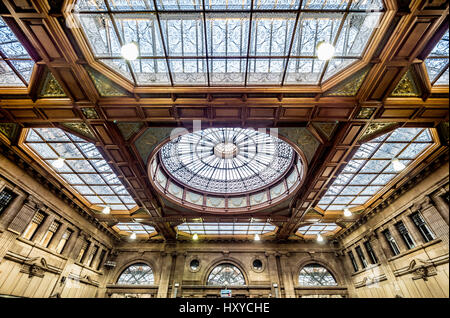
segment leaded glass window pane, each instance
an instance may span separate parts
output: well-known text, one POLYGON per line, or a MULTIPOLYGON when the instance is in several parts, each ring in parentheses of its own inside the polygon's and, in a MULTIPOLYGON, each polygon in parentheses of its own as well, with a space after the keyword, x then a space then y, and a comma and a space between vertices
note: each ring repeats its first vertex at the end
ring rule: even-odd
POLYGON ((213 269, 209 275, 207 281, 207 285, 220 286, 241 286, 246 285, 244 276, 243 275, 239 268, 234 265, 230 264, 220 264, 213 269))
POLYGON ((433 49, 425 60, 425 64, 430 82, 434 85, 448 85, 449 73, 449 33, 448 29, 443 36, 433 49))
POLYGON ((334 231, 339 228, 335 223, 316 223, 308 225, 302 226, 298 229, 297 233, 303 235, 316 235, 323 234, 334 231))
POLYGON ((219 236, 228 235, 234 236, 235 235, 252 235, 257 234, 261 235, 276 231, 276 226, 269 223, 262 223, 252 222, 250 223, 182 223, 181 225, 177 226, 177 230, 190 234, 207 235, 215 235, 219 236))
POLYGON ((154 274, 151 267, 147 265, 142 263, 134 264, 123 271, 119 278, 117 282, 118 285, 154 285, 154 274))
POLYGON ((318 264, 309 264, 304 266, 300 272, 299 277, 299 286, 336 286, 337 283, 332 274, 324 267, 318 264))

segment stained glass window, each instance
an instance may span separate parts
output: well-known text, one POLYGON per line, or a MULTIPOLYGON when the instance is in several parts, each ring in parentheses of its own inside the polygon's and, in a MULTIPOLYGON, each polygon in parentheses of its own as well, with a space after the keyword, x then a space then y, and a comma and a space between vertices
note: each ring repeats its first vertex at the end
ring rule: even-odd
POLYGON ((256 222, 248 223, 227 223, 184 223, 177 226, 178 231, 185 232, 191 234, 197 233, 199 235, 221 235, 225 236, 230 235, 230 236, 241 235, 253 235, 257 234, 261 235, 275 231, 276 228, 277 227, 269 223, 260 223, 256 222))
POLYGON ((57 128, 32 128, 27 131, 24 143, 25 146, 36 155, 46 167, 55 173, 90 204, 100 207, 108 206, 113 210, 129 210, 135 208, 136 204, 117 176, 110 167, 93 143, 88 142, 74 135, 57 128))
POLYGON ((243 86, 248 85, 319 84, 361 58, 365 48, 380 20, 384 9, 382 0, 305 1, 293 0, 234 0, 222 1, 176 0, 143 0, 121 1, 80 0, 76 2, 75 13, 96 58, 137 85, 200 85, 204 86, 225 85, 243 86), (318 60, 316 47, 322 40, 336 45, 335 57, 328 63, 318 60), (139 58, 131 62, 123 60, 120 53, 121 46, 134 41, 139 47, 139 58))
POLYGON ((299 279, 299 286, 336 286, 337 282, 331 273, 324 267, 318 264, 308 264, 300 270, 299 279))
POLYGON ((0 18, 0 87, 19 86, 27 86, 31 77, 34 65, 35 64, 24 47, 19 41, 13 32, 5 22, 1 16, 0 18))
POLYGON ((449 33, 448 29, 443 36, 433 49, 427 58, 425 59, 425 63, 427 70, 430 82, 434 85, 449 85, 449 33))
POLYGON ((294 158, 294 151, 292 147, 277 137, 256 130, 236 128, 210 128, 179 136, 166 144, 160 149, 161 162, 174 179, 187 186, 202 191, 220 193, 238 193, 252 191, 264 187, 280 178, 291 166, 294 158))
POLYGON ((123 271, 118 280, 116 284, 127 285, 154 285, 154 274, 151 267, 143 263, 138 263, 130 266, 123 271))
POLYGON ((155 233, 155 231, 154 227, 147 225, 139 223, 119 223, 114 226, 120 231, 126 232, 129 233, 134 233, 138 235, 146 235, 155 233))
POLYGON ((399 164, 407 167, 433 144, 431 132, 428 128, 399 128, 391 132, 383 135, 361 145, 359 149, 353 156, 318 203, 319 207, 324 210, 341 210, 361 205, 366 203, 401 172, 395 169, 395 164, 399 164))
POLYGON ((207 285, 220 286, 236 286, 245 285, 245 279, 242 273, 239 268, 232 264, 223 263, 217 266, 212 270, 208 277, 207 281, 207 285))
POLYGON ((330 232, 334 231, 339 227, 334 223, 315 223, 308 225, 302 226, 298 229, 297 233, 301 234, 302 235, 317 235, 322 234, 320 235, 330 232))

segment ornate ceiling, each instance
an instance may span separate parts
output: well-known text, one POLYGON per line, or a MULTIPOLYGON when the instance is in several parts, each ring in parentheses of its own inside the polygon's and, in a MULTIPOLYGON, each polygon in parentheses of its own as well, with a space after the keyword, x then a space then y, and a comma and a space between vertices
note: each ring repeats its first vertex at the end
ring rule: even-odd
POLYGON ((5 0, 0 3, 0 134, 2 153, 32 167, 37 175, 46 176, 46 186, 66 189, 60 195, 69 197, 86 216, 118 238, 133 233, 133 223, 140 239, 189 239, 187 224, 203 222, 204 230, 209 223, 248 227, 253 223, 270 223, 275 229, 261 232, 263 239, 308 239, 305 231, 315 229, 313 224, 335 224, 330 233, 342 233, 362 220, 398 190, 425 171, 425 167, 448 156, 448 5, 445 1, 375 1, 377 8, 366 9, 367 1, 343 1, 335 7, 322 6, 323 1, 240 1, 244 7, 223 8, 213 2, 205 8, 191 5, 192 1, 131 1, 136 6, 130 11, 126 1, 80 1, 81 5, 75 7, 75 1, 47 0, 26 1, 5 0), (304 166, 301 182, 292 192, 281 191, 289 197, 263 209, 233 212, 217 209, 215 214, 171 200, 153 181, 150 166, 154 156, 175 127, 192 130, 194 120, 201 120, 202 129, 229 127, 278 128, 278 135, 301 153, 304 166), (318 207, 329 196, 328 191, 364 143, 398 129, 414 128, 428 131, 434 143, 407 172, 393 179, 376 199, 371 200, 349 218, 344 218, 341 211, 318 207), (84 199, 71 196, 74 189, 20 145, 30 128, 58 128, 95 146, 101 156, 92 160, 104 160, 137 207, 121 200, 124 193, 111 192, 126 209, 112 210, 109 215, 103 214, 84 199), (314 45, 307 51, 309 41, 316 43, 328 36, 338 47, 335 59, 322 64, 317 58, 314 45), (117 51, 122 41, 141 39, 141 58, 131 63, 120 58, 117 51), (340 38, 345 36, 366 43, 354 44, 359 50, 349 52, 340 38), (96 38, 90 24, 108 31, 109 37, 96 38), (156 32, 145 39, 136 37, 149 28, 156 32), (226 20, 222 14, 227 8, 236 11, 226 20), (361 32, 365 27, 366 37, 358 39, 354 32, 361 32), (364 23, 375 12, 376 24, 364 23), (280 33, 287 39, 280 47, 280 33), (241 30, 239 37, 226 35, 241 30), (323 26, 322 32, 317 33, 319 25, 323 26), (193 32, 198 36, 184 36, 193 32), (175 2, 189 7, 178 7, 175 2))

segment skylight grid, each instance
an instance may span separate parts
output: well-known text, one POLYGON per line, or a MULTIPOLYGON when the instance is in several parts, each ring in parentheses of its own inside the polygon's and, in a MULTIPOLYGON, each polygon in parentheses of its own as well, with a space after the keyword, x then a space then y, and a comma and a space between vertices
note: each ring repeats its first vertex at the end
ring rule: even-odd
POLYGON ((334 231, 339 227, 334 223, 315 223, 313 224, 307 225, 300 227, 297 231, 298 234, 305 235, 317 235, 322 234, 320 235, 330 232, 334 231))
POLYGON ((155 228, 151 226, 139 223, 124 223, 120 222, 114 226, 120 231, 124 231, 130 233, 134 233, 137 235, 148 235, 152 234, 156 232, 155 228))
POLYGON ((27 86, 29 82, 35 64, 24 47, 3 19, 4 18, 0 17, 0 87, 14 87, 27 86))
POLYGON ((81 138, 57 128, 32 128, 27 131, 24 143, 46 166, 53 171, 89 203, 101 207, 109 206, 113 210, 129 210, 136 207, 136 203, 125 188, 120 180, 97 149, 94 144, 88 142, 81 138), (65 159, 61 165, 55 164, 60 158, 65 159))
POLYGON ((449 32, 448 29, 443 36, 433 49, 425 60, 425 64, 427 71, 429 79, 432 85, 448 85, 449 81, 449 32))
POLYGON ((193 234, 204 235, 209 235, 216 236, 214 235, 237 236, 254 235, 256 234, 261 235, 266 234, 272 232, 276 230, 276 226, 269 223, 264 223, 252 222, 250 223, 184 223, 177 226, 177 230, 183 232, 193 235, 193 234))
POLYGON ((344 168, 318 203, 318 207, 324 210, 341 210, 358 206, 366 203, 400 173, 394 167, 393 159, 395 158, 406 167, 412 163, 434 143, 429 129, 417 128, 399 128, 391 132, 383 135, 361 145, 358 150, 344 168))
POLYGON ((226 85, 240 86, 253 85, 287 85, 320 84, 361 58, 373 32, 377 27, 383 13, 382 1, 303 1, 300 9, 300 0, 212 0, 208 1, 190 0, 157 0, 155 9, 152 1, 129 1, 129 7, 125 8, 124 1, 84 1, 77 2, 76 13, 95 57, 137 85, 162 85, 203 86, 226 85), (336 45, 336 54, 327 64, 317 58, 316 46, 323 41, 336 45), (139 55, 138 60, 126 61, 122 59, 120 49, 122 45, 131 42, 138 43, 139 55))

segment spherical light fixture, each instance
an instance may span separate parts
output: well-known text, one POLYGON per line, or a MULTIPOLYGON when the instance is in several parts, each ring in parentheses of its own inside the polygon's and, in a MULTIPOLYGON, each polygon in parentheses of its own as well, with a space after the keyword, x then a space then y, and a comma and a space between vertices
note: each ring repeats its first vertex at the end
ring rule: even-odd
POLYGON ((347 217, 348 217, 352 216, 352 212, 347 208, 345 208, 344 211, 344 216, 347 217))
POLYGON ((56 160, 52 162, 52 166, 58 169, 62 168, 64 165, 64 163, 65 159, 60 157, 56 160))
POLYGON ((254 241, 260 241, 260 237, 259 234, 255 234, 254 237, 254 241))
POLYGON ((317 236, 317 242, 323 242, 324 239, 323 238, 319 233, 317 236))
POLYGON ((331 44, 327 42, 322 42, 318 44, 317 49, 317 55, 319 60, 325 60, 323 61, 329 60, 333 57, 335 50, 334 46, 331 44))
POLYGON ((112 209, 108 206, 105 206, 102 211, 103 214, 110 214, 111 210, 112 209))
POLYGON ((391 162, 392 162, 393 168, 396 172, 399 172, 405 169, 406 166, 401 162, 400 162, 398 158, 393 158, 391 162))
POLYGON ((198 234, 196 233, 194 233, 192 237, 192 238, 194 241, 198 240, 198 234))
POLYGON ((121 47, 121 56, 127 60, 134 60, 138 57, 139 53, 138 47, 136 43, 132 42, 125 44, 121 47))
POLYGON ((130 235, 130 239, 133 240, 135 240, 137 236, 135 235, 137 234, 133 233, 130 235))

